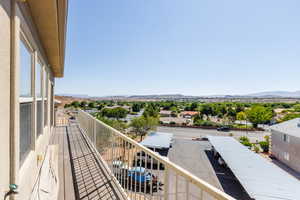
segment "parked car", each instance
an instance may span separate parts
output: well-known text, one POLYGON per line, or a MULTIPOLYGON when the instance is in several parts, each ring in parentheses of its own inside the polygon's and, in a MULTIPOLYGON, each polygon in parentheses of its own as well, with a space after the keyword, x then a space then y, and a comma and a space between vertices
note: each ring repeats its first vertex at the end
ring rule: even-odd
POLYGON ((217 128, 217 131, 230 131, 230 128, 226 126, 222 126, 222 127, 217 128))
POLYGON ((156 192, 163 189, 160 187, 164 185, 162 183, 158 181, 158 177, 146 170, 145 168, 141 167, 135 167, 131 168, 125 165, 120 161, 116 161, 113 164, 114 169, 113 170, 115 176, 118 180, 122 187, 127 188, 131 190, 149 193, 152 192, 156 192))
MULTIPOLYGON (((137 152, 135 157, 135 161, 137 161, 133 164, 136 166, 142 166, 148 168, 152 168, 150 167, 157 168, 158 168, 158 163, 159 163, 157 159, 151 157, 153 156, 149 155, 148 153, 146 158, 146 153, 143 151, 139 152, 137 152)), ((157 152, 153 152, 156 154, 160 156, 161 156, 161 158, 165 160, 169 160, 168 157, 164 156, 157 152)), ((162 163, 161 162, 159 168, 162 169, 164 169, 164 164, 162 163)))
POLYGON ((194 141, 208 141, 208 138, 206 137, 196 137, 191 139, 194 141))

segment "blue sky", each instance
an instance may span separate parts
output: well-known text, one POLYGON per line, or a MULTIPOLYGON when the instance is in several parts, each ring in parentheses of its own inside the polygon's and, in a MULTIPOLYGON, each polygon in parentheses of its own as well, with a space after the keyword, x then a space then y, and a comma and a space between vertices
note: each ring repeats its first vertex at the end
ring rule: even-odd
POLYGON ((179 93, 189 95, 233 94, 244 94, 272 90, 300 90, 300 0, 251 0, 246 1, 236 0, 104 0, 90 0, 86 1, 69 1, 68 29, 67 36, 65 68, 65 77, 56 81, 56 93, 85 94, 93 96, 142 94, 164 94, 179 93))

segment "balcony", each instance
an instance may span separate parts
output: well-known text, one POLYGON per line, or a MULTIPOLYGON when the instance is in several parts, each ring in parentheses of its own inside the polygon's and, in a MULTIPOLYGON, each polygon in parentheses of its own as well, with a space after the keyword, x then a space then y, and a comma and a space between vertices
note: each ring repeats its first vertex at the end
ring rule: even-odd
MULTIPOLYGON (((52 142, 61 146, 59 162, 61 166, 59 170, 60 184, 59 199, 130 199, 135 200, 140 199, 144 200, 148 199, 181 200, 194 200, 192 199, 203 200, 213 199, 222 200, 231 200, 235 199, 225 193, 214 187, 173 163, 169 161, 123 134, 81 110, 76 113, 76 120, 71 120, 67 123, 56 127, 52 142)), ((63 123, 67 120, 61 120, 63 123)))

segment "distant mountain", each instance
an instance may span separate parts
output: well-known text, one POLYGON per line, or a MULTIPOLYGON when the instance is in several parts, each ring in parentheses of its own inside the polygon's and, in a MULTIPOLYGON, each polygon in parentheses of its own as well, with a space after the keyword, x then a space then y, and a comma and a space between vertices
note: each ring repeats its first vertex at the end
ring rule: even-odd
POLYGON ((265 97, 263 98, 270 97, 268 98, 277 97, 300 97, 300 91, 292 91, 294 92, 286 91, 265 91, 267 92, 262 92, 250 94, 249 94, 245 96, 256 97, 265 97))
POLYGON ((153 94, 155 95, 134 95, 127 97, 129 98, 136 99, 134 98, 141 99, 177 99, 189 97, 190 96, 185 96, 181 94, 165 94, 157 95, 153 94))
POLYGON ((78 98, 90 98, 90 96, 85 94, 56 94, 59 96, 73 97, 78 98))

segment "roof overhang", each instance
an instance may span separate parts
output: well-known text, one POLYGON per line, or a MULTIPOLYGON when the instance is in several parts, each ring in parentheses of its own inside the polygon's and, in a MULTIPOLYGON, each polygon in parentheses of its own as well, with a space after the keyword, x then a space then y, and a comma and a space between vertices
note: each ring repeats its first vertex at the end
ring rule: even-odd
POLYGON ((44 49, 51 68, 55 77, 63 77, 64 71, 65 46, 66 36, 67 13, 68 9, 68 0, 27 0, 32 17, 35 24, 42 44, 44 49))

